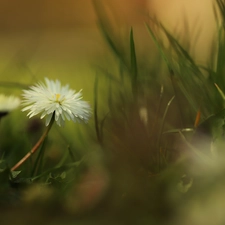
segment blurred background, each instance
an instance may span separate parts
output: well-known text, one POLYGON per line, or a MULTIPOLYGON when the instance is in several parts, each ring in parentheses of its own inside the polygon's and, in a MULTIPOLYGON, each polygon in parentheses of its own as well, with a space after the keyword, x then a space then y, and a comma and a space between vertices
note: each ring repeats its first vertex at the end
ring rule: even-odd
MULTIPOLYGON (((93 62, 97 57, 104 58, 108 55, 108 50, 101 36, 97 22, 98 21, 93 4, 92 0, 63 0, 38 0, 31 1, 25 0, 18 1, 14 0, 0 0, 0 55, 1 59, 0 68, 1 71, 14 60, 26 60, 33 73, 41 74, 45 76, 50 74, 57 77, 60 75, 62 68, 57 68, 57 71, 49 68, 45 71, 36 71, 46 66, 46 63, 51 63, 52 61, 65 62, 73 61, 74 64, 80 64, 85 61, 93 62)), ((173 0, 169 1, 163 0, 109 0, 105 1, 101 0, 95 0, 100 4, 104 5, 107 10, 108 16, 114 20, 115 32, 121 32, 121 28, 129 30, 131 26, 135 27, 138 32, 134 31, 136 39, 140 39, 141 44, 140 48, 143 52, 149 44, 149 40, 144 25, 144 21, 147 21, 149 16, 158 18, 170 30, 181 36, 190 36, 193 45, 197 45, 198 47, 193 46, 192 54, 196 56, 199 62, 206 62, 208 54, 208 47, 215 36, 215 30, 216 26, 213 11, 213 0, 200 0, 197 2, 193 0, 188 1, 182 0, 173 0)), ((78 76, 77 70, 85 68, 80 65, 74 72, 74 76, 78 76)), ((64 75, 70 71, 65 71, 64 75)))

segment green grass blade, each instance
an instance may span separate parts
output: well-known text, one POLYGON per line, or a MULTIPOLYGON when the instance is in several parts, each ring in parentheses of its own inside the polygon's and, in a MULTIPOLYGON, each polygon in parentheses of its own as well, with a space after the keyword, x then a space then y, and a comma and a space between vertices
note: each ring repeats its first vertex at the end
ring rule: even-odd
POLYGON ((158 143, 158 147, 160 143, 160 142, 164 127, 166 116, 170 106, 175 97, 174 95, 169 101, 167 104, 167 105, 162 118, 162 123, 160 127, 159 138, 158 143))
MULTIPOLYGON (((225 20, 225 5, 224 0, 216 0, 216 2, 220 11, 220 13, 223 19, 224 22, 225 20)), ((224 27, 224 24, 223 25, 224 27)))
POLYGON ((154 34, 154 33, 148 24, 146 24, 147 29, 151 37, 158 49, 160 53, 160 54, 168 67, 170 70, 170 64, 168 59, 165 53, 164 52, 163 47, 162 49, 162 44, 159 42, 154 34))
POLYGON ((45 150, 47 139, 48 138, 46 138, 43 143, 39 150, 39 152, 34 164, 34 166, 31 173, 31 177, 35 176, 38 172, 38 170, 41 170, 42 168, 43 161, 45 150))
POLYGON ((179 43, 167 30, 161 23, 161 27, 168 39, 171 45, 177 54, 178 57, 182 57, 183 56, 185 60, 186 60, 190 63, 191 67, 194 70, 192 71, 197 73, 195 74, 201 74, 201 72, 199 68, 195 63, 191 56, 189 54, 179 43))
POLYGON ((128 69, 128 67, 124 56, 121 49, 117 46, 119 46, 115 41, 112 34, 113 27, 108 15, 107 16, 105 5, 100 2, 93 0, 93 5, 97 16, 99 20, 98 19, 98 24, 102 33, 104 38, 114 54, 115 54, 118 59, 122 62, 123 66, 128 69))
POLYGON ((132 75, 131 79, 133 94, 136 95, 137 91, 137 82, 138 70, 136 54, 135 48, 135 44, 133 34, 133 30, 131 27, 130 34, 130 55, 131 71, 131 75, 132 75))
POLYGON ((98 77, 96 74, 94 85, 94 116, 95 128, 97 139, 99 142, 100 143, 102 142, 101 137, 100 131, 99 128, 98 110, 98 77))

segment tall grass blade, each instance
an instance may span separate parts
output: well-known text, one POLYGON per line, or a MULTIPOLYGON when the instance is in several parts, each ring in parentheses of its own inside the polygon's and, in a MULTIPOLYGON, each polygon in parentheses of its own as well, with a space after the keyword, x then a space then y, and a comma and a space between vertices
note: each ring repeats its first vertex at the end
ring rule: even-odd
POLYGON ((131 68, 131 72, 132 78, 131 76, 132 89, 134 96, 136 95, 137 91, 137 84, 138 70, 136 54, 135 48, 135 44, 133 34, 133 30, 131 27, 130 34, 130 58, 131 68))
POLYGON ((42 167, 43 163, 43 161, 45 149, 47 139, 45 139, 40 149, 37 157, 35 161, 34 166, 31 173, 31 177, 35 176, 38 173, 36 172, 41 172, 42 167), (41 171, 38 171, 39 170, 41 171))
POLYGON ((161 154, 162 156, 161 147, 161 141, 163 133, 163 131, 166 120, 167 113, 171 104, 175 97, 174 95, 169 101, 167 104, 167 105, 162 118, 162 122, 160 128, 159 134, 157 142, 158 150, 158 169, 160 172, 161 162, 161 154))
MULTIPOLYGON (((216 0, 218 7, 220 11, 220 13, 222 17, 223 21, 225 21, 225 4, 224 0, 216 0)), ((225 26, 224 22, 223 25, 224 26, 225 26)))
POLYGON ((158 146, 160 146, 161 139, 163 132, 164 127, 167 114, 168 111, 171 104, 175 97, 174 95, 169 101, 167 104, 167 105, 162 118, 162 123, 160 127, 160 129, 158 141, 157 144, 158 142, 158 146))
POLYGON ((117 44, 112 36, 113 28, 112 24, 106 12, 106 10, 103 3, 100 2, 96 0, 93 0, 93 5, 98 18, 99 18, 98 23, 101 31, 107 43, 113 52, 123 65, 124 66, 128 69, 127 64, 125 61, 125 59, 121 49, 117 46, 120 46, 117 44))
POLYGON ((177 54, 178 57, 183 56, 185 60, 187 60, 188 63, 189 61, 191 68, 192 66, 193 72, 195 72, 197 74, 201 74, 201 72, 197 65, 195 63, 191 56, 189 54, 179 43, 167 30, 161 23, 161 27, 162 29, 166 35, 171 45, 177 54))
POLYGON ((99 142, 100 143, 102 142, 99 128, 98 110, 98 77, 96 74, 94 85, 94 116, 95 128, 97 139, 99 142))
POLYGON ((165 62, 169 69, 170 70, 171 66, 170 68, 170 64, 168 58, 165 53, 162 47, 162 43, 159 42, 154 33, 148 24, 146 24, 147 29, 151 37, 158 49, 160 53, 160 54, 165 62))

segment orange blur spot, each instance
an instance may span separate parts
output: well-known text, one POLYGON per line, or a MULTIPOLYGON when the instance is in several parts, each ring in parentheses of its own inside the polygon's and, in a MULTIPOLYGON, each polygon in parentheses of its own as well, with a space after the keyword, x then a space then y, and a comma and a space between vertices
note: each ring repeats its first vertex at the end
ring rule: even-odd
POLYGON ((194 125, 195 129, 199 124, 201 116, 201 114, 200 109, 199 109, 196 116, 194 125))

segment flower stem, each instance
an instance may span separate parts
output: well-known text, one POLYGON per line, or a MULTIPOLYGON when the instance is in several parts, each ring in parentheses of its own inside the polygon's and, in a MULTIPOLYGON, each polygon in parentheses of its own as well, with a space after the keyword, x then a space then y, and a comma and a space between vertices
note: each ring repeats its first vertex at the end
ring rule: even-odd
POLYGON ((31 150, 31 151, 27 153, 24 157, 11 168, 11 171, 13 171, 17 169, 19 167, 33 154, 37 151, 47 136, 54 122, 54 114, 53 114, 49 125, 46 130, 35 145, 31 150))

